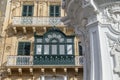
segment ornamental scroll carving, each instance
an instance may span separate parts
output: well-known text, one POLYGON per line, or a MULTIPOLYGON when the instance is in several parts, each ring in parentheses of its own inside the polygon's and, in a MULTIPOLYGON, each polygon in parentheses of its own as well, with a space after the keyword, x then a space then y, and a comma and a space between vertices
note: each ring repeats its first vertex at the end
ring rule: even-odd
POLYGON ((115 63, 114 72, 118 73, 120 76, 120 41, 119 41, 116 43, 115 44, 111 50, 111 54, 114 58, 115 59, 115 63))
POLYGON ((111 26, 110 26, 112 30, 113 28, 113 31, 120 33, 120 4, 115 4, 108 6, 104 6, 102 9, 102 14, 100 14, 100 18, 101 16, 100 21, 100 22, 104 24, 111 24, 111 26))
POLYGON ((111 51, 110 51, 112 58, 113 56, 114 63, 114 67, 113 71, 118 74, 120 75, 120 37, 118 38, 112 37, 112 36, 108 34, 107 37, 108 35, 109 41, 108 39, 109 45, 109 46, 111 49, 111 51))

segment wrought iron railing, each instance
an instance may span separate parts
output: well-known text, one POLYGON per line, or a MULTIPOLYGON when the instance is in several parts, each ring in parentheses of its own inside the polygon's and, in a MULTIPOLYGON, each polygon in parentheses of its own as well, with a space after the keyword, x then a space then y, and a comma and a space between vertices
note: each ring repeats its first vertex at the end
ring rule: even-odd
POLYGON ((8 56, 7 59, 7 66, 40 66, 49 65, 50 66, 55 65, 53 66, 63 65, 70 66, 68 65, 75 66, 82 66, 83 64, 83 56, 79 56, 69 55, 64 56, 66 55, 36 55, 32 56, 8 56))
POLYGON ((60 21, 61 17, 13 17, 12 25, 16 25, 27 26, 63 26, 64 25, 61 21, 61 19, 60 21))

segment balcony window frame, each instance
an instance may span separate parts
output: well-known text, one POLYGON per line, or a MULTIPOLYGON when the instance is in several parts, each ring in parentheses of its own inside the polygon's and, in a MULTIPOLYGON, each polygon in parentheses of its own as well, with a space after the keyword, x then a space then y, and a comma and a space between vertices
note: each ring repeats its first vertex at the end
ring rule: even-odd
POLYGON ((49 15, 50 17, 60 17, 61 16, 61 9, 60 9, 60 5, 51 5, 49 6, 49 15), (57 10, 57 7, 58 7, 58 10, 57 10), (53 10, 52 12, 51 10, 53 10), (53 6, 53 9, 52 9, 53 6), (58 12, 57 12, 58 11, 58 12))
POLYGON ((28 17, 33 16, 34 9, 34 5, 23 5, 22 10, 22 16, 24 17, 28 17), (24 13, 24 8, 27 7, 26 11, 24 13), (29 11, 31 6, 31 8, 32 8, 30 13, 29 11), (30 16, 30 14, 31 14, 31 15, 30 16))
POLYGON ((24 56, 29 56, 30 55, 31 47, 31 42, 23 41, 19 41, 18 44, 17 55, 24 56), (29 53, 26 53, 25 50, 25 45, 26 47, 29 43, 29 53), (22 47, 21 51, 20 48, 20 47, 22 47), (22 53, 19 52, 22 51, 22 53), (20 46, 21 45, 23 46, 20 46))

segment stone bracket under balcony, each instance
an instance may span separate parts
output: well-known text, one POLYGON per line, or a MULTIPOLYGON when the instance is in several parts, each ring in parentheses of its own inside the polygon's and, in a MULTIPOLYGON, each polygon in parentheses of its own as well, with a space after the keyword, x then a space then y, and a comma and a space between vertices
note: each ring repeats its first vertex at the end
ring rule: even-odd
POLYGON ((8 75, 14 75, 19 74, 17 75, 22 75, 27 73, 27 75, 33 75, 34 73, 38 73, 42 75, 43 74, 51 74, 52 73, 53 74, 58 73, 59 75, 59 71, 61 73, 62 72, 64 74, 68 73, 72 73, 72 75, 74 71, 75 74, 80 74, 78 73, 84 70, 82 68, 74 67, 68 68, 70 67, 63 67, 65 68, 62 67, 58 68, 54 67, 50 67, 46 68, 47 67, 43 68, 44 67, 40 68, 31 68, 33 67, 29 68, 19 67, 17 68, 7 68, 7 71, 8 75))

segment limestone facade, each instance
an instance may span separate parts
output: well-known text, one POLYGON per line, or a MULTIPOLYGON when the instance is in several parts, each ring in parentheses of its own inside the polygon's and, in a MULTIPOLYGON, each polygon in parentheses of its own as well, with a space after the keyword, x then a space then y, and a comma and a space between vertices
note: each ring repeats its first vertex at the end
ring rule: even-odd
POLYGON ((1 36, 2 36, 1 58, 0 57, 1 62, 0 67, 0 80, 83 80, 83 56, 81 55, 79 45, 81 41, 82 40, 78 38, 78 35, 75 35, 75 31, 72 27, 70 28, 67 27, 60 21, 61 17, 65 16, 66 14, 62 8, 61 7, 61 0, 7 0, 6 8, 4 14, 5 16, 2 28, 1 36))

